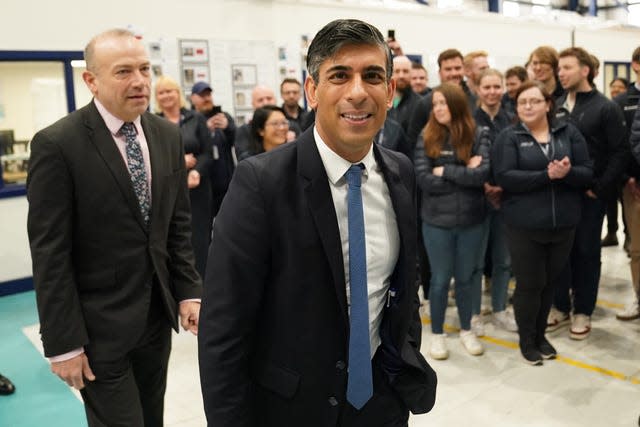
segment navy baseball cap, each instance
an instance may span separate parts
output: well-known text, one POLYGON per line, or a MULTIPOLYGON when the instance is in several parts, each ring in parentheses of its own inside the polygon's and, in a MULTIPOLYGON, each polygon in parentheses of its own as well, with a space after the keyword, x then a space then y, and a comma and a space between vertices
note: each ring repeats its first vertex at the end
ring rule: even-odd
POLYGON ((209 84, 203 81, 201 81, 194 84, 191 90, 191 93, 198 94, 199 94, 207 90, 212 92, 212 89, 209 84))

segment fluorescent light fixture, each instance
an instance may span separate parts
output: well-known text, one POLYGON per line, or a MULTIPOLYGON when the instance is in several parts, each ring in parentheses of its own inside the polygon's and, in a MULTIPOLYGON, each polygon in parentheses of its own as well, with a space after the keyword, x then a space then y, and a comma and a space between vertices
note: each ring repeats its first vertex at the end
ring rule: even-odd
POLYGON ((74 68, 86 68, 86 62, 83 60, 72 60, 71 62, 71 66, 74 68))

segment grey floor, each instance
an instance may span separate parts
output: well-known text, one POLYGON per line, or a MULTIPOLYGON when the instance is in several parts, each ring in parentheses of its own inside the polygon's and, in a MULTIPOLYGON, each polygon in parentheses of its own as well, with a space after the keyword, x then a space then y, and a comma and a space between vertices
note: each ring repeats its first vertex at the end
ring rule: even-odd
MULTIPOLYGON (((546 427, 593 426, 637 426, 640 409, 640 321, 622 322, 615 319, 615 313, 631 299, 630 276, 627 256, 620 247, 603 248, 603 263, 598 305, 593 317, 592 335, 585 341, 570 341, 567 329, 550 333, 549 338, 559 351, 560 357, 554 361, 547 361, 542 367, 531 367, 522 362, 518 352, 516 334, 497 330, 488 322, 484 339, 485 354, 478 357, 467 355, 457 337, 457 314, 454 306, 447 309, 450 357, 447 361, 437 361, 427 358, 437 372, 439 380, 436 406, 429 414, 411 417, 411 427, 468 426, 542 426, 546 427)), ((183 333, 174 336, 166 402, 166 426, 171 427, 198 427, 206 425, 203 411, 198 379, 196 339, 188 334, 183 333)), ((430 337, 429 319, 425 309, 423 316, 423 353, 427 354, 430 337)), ((35 346, 39 348, 38 325, 22 329, 35 346)))

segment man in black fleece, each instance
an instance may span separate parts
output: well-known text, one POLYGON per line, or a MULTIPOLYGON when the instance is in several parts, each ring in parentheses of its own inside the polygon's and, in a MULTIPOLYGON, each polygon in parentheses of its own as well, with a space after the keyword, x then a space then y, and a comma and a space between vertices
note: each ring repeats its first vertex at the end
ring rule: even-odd
POLYGON ((571 305, 570 288, 573 295, 573 315, 571 319, 570 338, 582 341, 589 336, 591 328, 590 318, 596 303, 601 266, 601 233, 607 198, 615 195, 627 165, 628 151, 626 144, 626 126, 621 109, 594 88, 593 81, 595 69, 591 55, 584 49, 576 47, 563 50, 559 56, 559 79, 566 92, 558 101, 556 119, 569 121, 576 125, 585 138, 591 159, 594 163, 594 173, 593 182, 583 196, 582 216, 576 230, 574 243, 570 259, 559 279, 554 302, 555 308, 549 315, 548 330, 553 330, 568 323, 571 305))

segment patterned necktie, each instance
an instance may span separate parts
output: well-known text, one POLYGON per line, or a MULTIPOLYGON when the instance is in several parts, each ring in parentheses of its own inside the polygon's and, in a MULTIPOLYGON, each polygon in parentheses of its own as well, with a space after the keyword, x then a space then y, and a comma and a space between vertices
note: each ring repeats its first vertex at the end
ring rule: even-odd
POLYGON ((137 133, 134 124, 130 122, 125 122, 119 132, 125 137, 126 143, 127 164, 131 178, 132 184, 139 203, 140 210, 146 224, 149 225, 150 215, 150 197, 148 187, 148 183, 141 147, 137 137, 137 133))
POLYGON ((366 256, 364 222, 361 188, 362 164, 351 165, 345 175, 348 186, 348 219, 349 253, 350 307, 350 326, 347 399, 356 409, 361 409, 371 397, 373 392, 369 327, 366 256))

